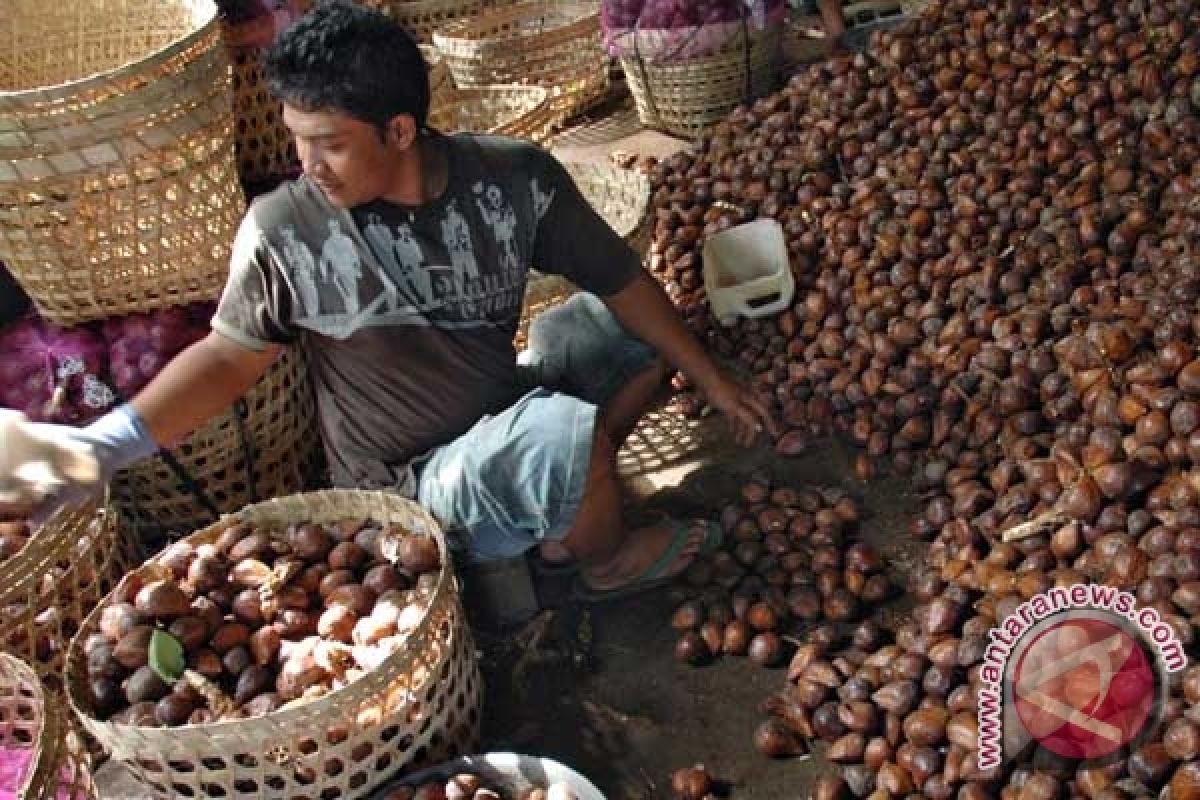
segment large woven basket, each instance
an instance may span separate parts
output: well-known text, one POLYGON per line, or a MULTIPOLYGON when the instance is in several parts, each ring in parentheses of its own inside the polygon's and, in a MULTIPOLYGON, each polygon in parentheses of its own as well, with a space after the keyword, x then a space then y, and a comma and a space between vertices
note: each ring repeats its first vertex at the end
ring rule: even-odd
POLYGON ((118 474, 113 482, 112 501, 139 529, 140 536, 153 539, 193 531, 216 520, 216 513, 229 513, 255 501, 311 488, 321 457, 319 435, 315 420, 315 401, 303 358, 288 347, 238 406, 215 418, 170 451, 188 479, 196 481, 192 488, 162 455, 148 459, 118 474))
POLYGON ((60 697, 45 691, 35 670, 21 660, 0 651, 0 748, 9 751, 28 751, 28 767, 21 785, 15 788, 15 800, 86 800, 98 796, 92 780, 89 755, 80 736, 73 729, 74 722, 60 697))
POLYGON ((433 98, 428 121, 432 127, 445 132, 467 131, 498 134, 528 139, 538 143, 545 143, 551 136, 555 122, 554 112, 548 104, 549 94, 545 88, 531 86, 508 85, 466 89, 446 86, 433 98))
MULTIPOLYGON (((580 163, 566 162, 564 166, 590 205, 636 250, 643 252, 650 230, 645 224, 651 191, 648 178, 640 172, 623 169, 604 163, 580 163)), ((553 274, 531 273, 525 291, 522 311, 513 345, 519 353, 526 345, 529 326, 534 318, 543 311, 560 304, 577 290, 574 284, 565 278, 553 274)))
POLYGON ((276 22, 272 14, 264 14, 252 20, 238 23, 222 20, 221 35, 232 65, 232 81, 236 129, 235 138, 240 178, 246 183, 267 181, 288 174, 298 163, 295 145, 282 119, 282 104, 268 89, 263 60, 264 46, 274 39, 276 22))
POLYGON ((620 60, 641 122, 646 126, 687 138, 696 138, 707 128, 724 118, 735 106, 767 93, 773 88, 781 59, 782 26, 775 26, 761 31, 742 29, 712 54, 678 62, 658 63, 635 54, 622 56, 620 60))
POLYGON ((85 617, 116 584, 128 569, 140 561, 138 546, 115 512, 94 504, 60 512, 33 534, 19 553, 0 564, 0 648, 25 660, 53 687, 59 685, 68 644, 85 617))
POLYGON ((585 110, 604 98, 608 88, 608 56, 602 45, 598 3, 578 0, 555 0, 551 2, 527 2, 499 7, 437 29, 433 38, 459 87, 476 87, 497 84, 523 83, 543 86, 551 91, 551 103, 557 124, 585 110))
POLYGON ((39 0, 7 0, 0 21, 0 241, 0 255, 45 318, 61 325, 214 299, 224 286, 231 241, 245 207, 237 179, 229 70, 211 0, 80 0, 52 4, 39 0))
MULTIPOLYGON (((347 800, 364 797, 402 770, 425 766, 473 750, 479 736, 482 686, 472 638, 462 608, 446 542, 435 519, 419 506, 392 493, 333 490, 286 497, 251 506, 188 538, 193 545, 214 541, 226 527, 242 519, 282 528, 293 521, 333 522, 352 518, 402 526, 415 535, 434 538, 442 554, 442 568, 426 614, 405 647, 363 677, 312 702, 255 718, 173 728, 138 727, 95 720, 89 711, 84 641, 97 630, 102 609, 90 614, 71 646, 67 670, 68 698, 87 731, 127 767, 144 789, 141 798, 253 798, 347 800)), ((149 578, 165 575, 166 568, 153 561, 131 574, 149 578)))

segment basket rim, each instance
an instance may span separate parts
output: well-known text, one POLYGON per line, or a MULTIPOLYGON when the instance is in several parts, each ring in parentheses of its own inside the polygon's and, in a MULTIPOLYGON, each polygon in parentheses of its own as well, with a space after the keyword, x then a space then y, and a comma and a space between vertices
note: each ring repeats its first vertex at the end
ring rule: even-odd
POLYGON ((0 100, 20 100, 26 97, 44 99, 81 94, 114 78, 120 78, 142 69, 145 65, 163 62, 191 47, 196 42, 219 31, 220 14, 215 0, 198 0, 203 6, 202 19, 192 31, 164 46, 116 67, 69 81, 16 90, 0 89, 0 100))
MULTIPOLYGON (((132 576, 164 568, 157 562, 157 554, 128 572, 79 625, 79 631, 71 640, 65 660, 64 692, 72 711, 89 728, 99 726, 126 735, 136 732, 152 731, 186 739, 196 736, 207 738, 215 731, 227 730, 239 725, 269 723, 281 729, 316 714, 336 714, 340 702, 355 686, 356 680, 311 702, 286 709, 280 709, 261 716, 221 720, 197 725, 188 724, 168 728, 122 724, 111 720, 100 720, 77 700, 77 687, 82 685, 86 676, 78 674, 77 666, 84 661, 82 632, 95 628, 100 615, 114 594, 122 589, 132 576)), ((457 604, 458 585, 450 550, 440 525, 432 514, 414 501, 391 492, 336 488, 293 494, 248 505, 236 512, 224 515, 216 522, 184 537, 180 541, 190 542, 200 536, 214 537, 226 528, 244 520, 242 515, 263 513, 259 519, 272 519, 271 510, 284 511, 288 503, 304 497, 359 497, 369 495, 385 495, 390 499, 410 504, 434 522, 428 534, 439 543, 442 556, 438 580, 417 629, 428 623, 431 610, 440 604, 457 604)), ((372 673, 392 667, 407 655, 407 649, 400 649, 388 656, 372 673)))
POLYGON ((627 64, 642 66, 649 70, 667 71, 672 70, 692 70, 703 69, 714 64, 729 61, 732 57, 742 61, 747 43, 752 53, 776 47, 776 40, 782 41, 784 34, 784 26, 775 26, 760 30, 739 30, 733 34, 717 48, 703 55, 666 60, 660 60, 654 56, 644 57, 634 53, 623 53, 617 57, 623 67, 627 64))
POLYGON ((590 24, 594 19, 598 24, 600 13, 598 7, 586 0, 562 0, 550 6, 539 0, 527 0, 510 5, 502 6, 445 24, 433 32, 433 42, 440 50, 444 47, 452 49, 467 47, 505 47, 519 46, 542 37, 583 24, 590 24), (497 17, 520 19, 526 12, 560 12, 564 20, 559 24, 534 32, 507 33, 496 35, 486 33, 489 23, 497 17))
MULTIPOLYGON (((105 517, 104 525, 119 525, 120 521, 109 505, 110 492, 106 489, 102 495, 79 505, 61 508, 31 533, 24 547, 12 557, 0 564, 0 602, 4 602, 9 596, 26 594, 41 581, 42 575, 29 560, 44 561, 46 556, 70 553, 78 541, 65 534, 62 529, 64 525, 84 523, 88 524, 100 517, 105 517)), ((89 549, 97 544, 93 536, 88 541, 89 549)))
POLYGON ((544 114, 553 96, 550 90, 541 86, 521 84, 491 84, 473 87, 458 87, 450 77, 439 93, 437 110, 440 114, 446 106, 458 107, 461 103, 476 100, 485 100, 489 97, 504 96, 515 96, 518 101, 527 104, 517 114, 493 125, 486 130, 473 131, 466 129, 453 129, 445 130, 435 125, 430 126, 448 136, 460 132, 467 132, 488 135, 512 136, 511 127, 535 119, 540 115, 544 114))

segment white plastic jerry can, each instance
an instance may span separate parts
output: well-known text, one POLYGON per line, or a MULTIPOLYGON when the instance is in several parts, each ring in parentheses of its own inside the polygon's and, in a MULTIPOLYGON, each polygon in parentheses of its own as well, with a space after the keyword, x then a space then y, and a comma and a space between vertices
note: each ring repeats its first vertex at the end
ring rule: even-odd
POLYGON ((704 284, 712 313, 723 326, 733 326, 739 317, 758 318, 780 313, 791 305, 796 283, 791 271, 782 227, 776 220, 765 218, 735 226, 706 238, 702 253, 704 284))

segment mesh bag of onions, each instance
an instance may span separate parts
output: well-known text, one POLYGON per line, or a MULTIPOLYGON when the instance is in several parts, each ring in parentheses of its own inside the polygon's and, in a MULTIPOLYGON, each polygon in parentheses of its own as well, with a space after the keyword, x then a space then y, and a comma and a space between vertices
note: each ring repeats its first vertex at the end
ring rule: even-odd
POLYGON ((107 345, 107 357, 113 385, 123 398, 131 398, 147 384, 177 353, 207 335, 214 306, 205 302, 187 308, 177 307, 157 310, 149 313, 138 313, 107 320, 102 325, 102 333, 107 345))
POLYGON ((602 0, 601 19, 606 46, 613 57, 636 56, 662 63, 695 59, 712 53, 743 30, 756 32, 783 25, 787 10, 785 0, 602 0))
POLYGON ((106 379, 108 357, 104 341, 94 330, 85 327, 60 329, 32 316, 27 317, 0 331, 0 405, 24 412, 31 420, 69 424, 85 424, 111 408, 117 399, 106 379))

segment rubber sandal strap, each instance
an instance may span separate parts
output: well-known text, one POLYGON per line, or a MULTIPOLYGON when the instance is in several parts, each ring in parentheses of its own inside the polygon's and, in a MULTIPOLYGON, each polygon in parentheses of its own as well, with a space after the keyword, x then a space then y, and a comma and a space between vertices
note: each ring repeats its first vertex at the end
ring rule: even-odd
MULTIPOLYGON (((668 520, 674 533, 670 543, 661 555, 655 561, 633 580, 639 582, 659 580, 665 577, 665 573, 691 541, 696 522, 692 520, 668 520)), ((698 555, 707 543, 708 530, 700 540, 700 547, 697 551, 698 555)))

